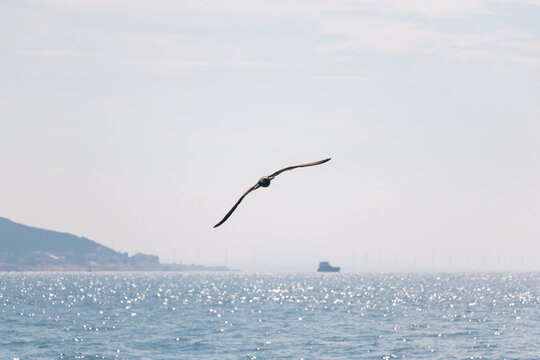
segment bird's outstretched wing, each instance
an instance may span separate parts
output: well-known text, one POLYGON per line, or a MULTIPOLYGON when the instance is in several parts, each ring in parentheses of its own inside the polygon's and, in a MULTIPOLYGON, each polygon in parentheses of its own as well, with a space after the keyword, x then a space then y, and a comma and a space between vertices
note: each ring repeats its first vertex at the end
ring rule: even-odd
POLYGON ((277 171, 274 173, 268 176, 271 180, 272 179, 283 172, 297 168, 301 167, 305 167, 317 165, 322 164, 332 159, 330 158, 328 158, 326 159, 314 162, 304 164, 293 166, 287 167, 277 171))
POLYGON ((245 192, 236 203, 229 211, 220 222, 213 226, 215 228, 219 226, 225 222, 228 219, 245 197, 246 196, 252 191, 257 189, 261 186, 257 183, 245 192))

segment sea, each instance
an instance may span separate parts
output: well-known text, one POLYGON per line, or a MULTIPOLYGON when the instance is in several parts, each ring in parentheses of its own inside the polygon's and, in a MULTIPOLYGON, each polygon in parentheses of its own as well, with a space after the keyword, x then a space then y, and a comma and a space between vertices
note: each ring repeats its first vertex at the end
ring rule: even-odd
POLYGON ((0 272, 0 359, 540 359, 540 273, 327 273, 191 272, 152 272, 26 273, 0 272))

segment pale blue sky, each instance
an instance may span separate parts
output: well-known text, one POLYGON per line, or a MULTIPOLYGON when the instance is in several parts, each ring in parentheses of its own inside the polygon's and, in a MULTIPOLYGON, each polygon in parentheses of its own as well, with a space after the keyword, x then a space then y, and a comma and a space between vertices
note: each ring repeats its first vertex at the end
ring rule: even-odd
POLYGON ((222 264, 227 253, 228 266, 247 268, 255 263, 258 268, 310 268, 324 258, 344 267, 367 266, 424 267, 527 267, 540 262, 540 143, 540 1, 427 1, 220 1, 188 2, 76 1, 53 0, 47 1, 5 1, 0 4, 0 153, 0 215, 19 222, 83 235, 121 251, 155 253, 164 261, 196 262, 222 264), (222 228, 211 228, 259 177, 291 164, 334 158, 326 165, 283 174, 268 188, 251 194, 222 228))

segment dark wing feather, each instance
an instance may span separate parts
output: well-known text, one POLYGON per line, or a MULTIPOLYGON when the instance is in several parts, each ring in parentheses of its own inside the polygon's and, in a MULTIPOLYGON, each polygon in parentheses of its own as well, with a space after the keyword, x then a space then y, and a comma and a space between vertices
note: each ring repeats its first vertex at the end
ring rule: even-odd
POLYGON ((305 167, 317 165, 322 164, 332 159, 330 158, 328 158, 326 159, 314 162, 304 164, 293 166, 287 167, 277 171, 274 173, 268 176, 268 177, 272 179, 283 172, 297 168, 301 167, 305 167))
POLYGON ((235 210, 240 203, 241 203, 245 196, 247 196, 251 191, 255 190, 261 186, 257 183, 245 192, 236 203, 225 216, 220 222, 213 226, 215 228, 219 226, 225 222, 231 215, 235 210))

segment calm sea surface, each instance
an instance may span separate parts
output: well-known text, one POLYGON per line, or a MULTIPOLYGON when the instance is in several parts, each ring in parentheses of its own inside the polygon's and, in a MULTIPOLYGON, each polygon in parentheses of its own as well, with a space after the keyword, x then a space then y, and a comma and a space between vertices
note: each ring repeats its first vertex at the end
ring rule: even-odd
POLYGON ((301 359, 540 359, 540 274, 366 274, 192 273, 0 273, 0 359, 301 359))

